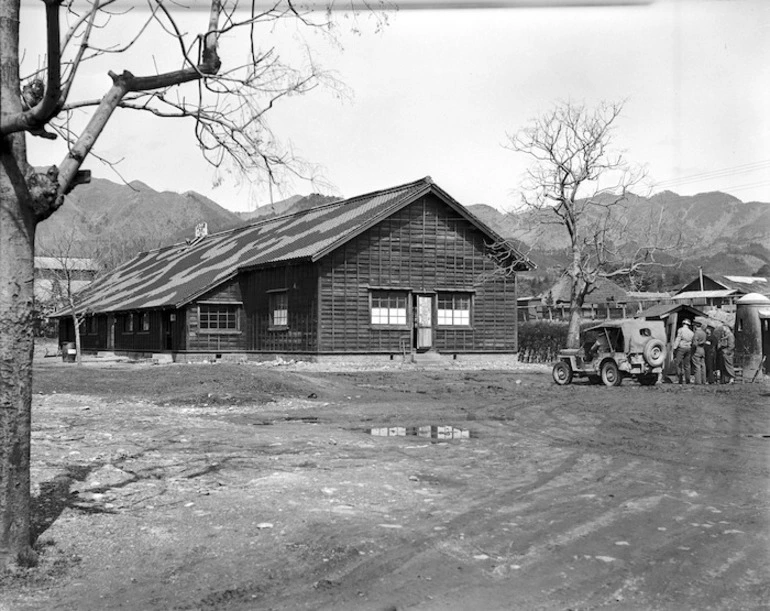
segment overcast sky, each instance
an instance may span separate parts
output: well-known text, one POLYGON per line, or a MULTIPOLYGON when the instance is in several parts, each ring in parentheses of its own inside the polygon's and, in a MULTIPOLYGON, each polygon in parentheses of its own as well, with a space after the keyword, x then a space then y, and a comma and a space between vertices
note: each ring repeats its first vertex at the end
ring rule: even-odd
MULTIPOLYGON (((766 0, 662 0, 648 4, 624 6, 402 10, 390 17, 389 24, 380 34, 364 21, 361 35, 343 34, 342 49, 330 47, 317 37, 310 38, 320 63, 335 70, 354 95, 345 102, 322 90, 292 100, 274 113, 272 127, 299 155, 321 166, 336 195, 348 197, 428 176, 463 204, 485 203, 507 211, 518 202, 516 191, 528 161, 503 147, 507 137, 561 98, 592 105, 601 100, 627 100, 615 137, 630 161, 646 165, 655 192, 666 188, 685 195, 721 189, 745 201, 770 201, 770 2, 766 0)), ((246 210, 269 203, 269 191, 239 186, 227 175, 223 184, 214 189, 214 172, 202 160, 191 136, 191 126, 138 118, 135 112, 128 121, 115 118, 97 145, 102 155, 123 160, 118 167, 125 180, 139 180, 158 190, 198 191, 231 210, 246 210)), ((57 163, 60 159, 33 142, 30 160, 37 165, 57 163)), ((95 176, 120 180, 110 169, 93 160, 85 163, 95 176)), ((298 182, 273 198, 313 191, 311 186, 298 182)), ((22 44, 32 45, 39 32, 23 23, 22 44)), ((110 83, 102 69, 92 79, 104 92, 110 83)), ((112 69, 133 68, 112 57, 112 69)))

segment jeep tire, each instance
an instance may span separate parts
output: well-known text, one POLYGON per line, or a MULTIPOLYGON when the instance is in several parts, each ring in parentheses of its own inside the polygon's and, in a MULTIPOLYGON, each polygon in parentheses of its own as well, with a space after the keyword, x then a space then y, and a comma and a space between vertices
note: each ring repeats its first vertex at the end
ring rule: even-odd
POLYGON ((553 366, 552 374, 554 382, 559 385, 568 385, 572 380, 573 374, 570 364, 564 361, 559 361, 553 366))
POLYGON ((607 386, 618 386, 621 384, 622 378, 620 371, 617 365, 614 361, 608 360, 601 365, 601 378, 603 383, 607 386))

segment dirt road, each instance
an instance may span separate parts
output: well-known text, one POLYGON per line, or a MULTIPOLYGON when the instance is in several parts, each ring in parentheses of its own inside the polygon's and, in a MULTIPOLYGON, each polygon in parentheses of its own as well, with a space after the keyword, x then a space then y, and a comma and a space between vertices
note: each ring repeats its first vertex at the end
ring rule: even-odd
POLYGON ((36 525, 42 561, 36 569, 0 580, 0 610, 321 609, 349 610, 656 609, 758 609, 770 607, 770 400, 768 383, 710 387, 668 385, 643 388, 630 381, 618 388, 577 384, 558 388, 547 371, 422 370, 409 366, 379 370, 323 372, 316 367, 238 365, 81 367, 45 362, 36 372, 33 450, 36 525))

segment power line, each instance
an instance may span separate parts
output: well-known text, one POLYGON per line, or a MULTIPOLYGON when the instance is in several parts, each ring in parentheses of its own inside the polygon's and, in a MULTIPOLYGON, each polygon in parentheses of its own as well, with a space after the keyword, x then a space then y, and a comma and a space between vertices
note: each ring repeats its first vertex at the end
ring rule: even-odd
POLYGON ((766 180, 764 181, 760 181, 752 183, 748 183, 731 187, 726 187, 721 190, 725 191, 730 191, 741 190, 769 185, 770 185, 770 180, 766 180))
POLYGON ((674 179, 659 181, 654 184, 658 187, 666 187, 727 177, 740 174, 744 174, 759 171, 766 168, 770 169, 770 159, 756 162, 694 174, 684 176, 674 179))

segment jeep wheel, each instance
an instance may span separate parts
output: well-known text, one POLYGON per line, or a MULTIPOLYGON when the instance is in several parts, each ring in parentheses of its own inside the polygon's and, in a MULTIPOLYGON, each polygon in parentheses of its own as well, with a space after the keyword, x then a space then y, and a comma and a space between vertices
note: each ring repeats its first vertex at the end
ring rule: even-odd
POLYGON ((666 350, 664 342, 657 339, 651 339, 644 345, 643 354, 644 358, 650 367, 657 367, 662 366, 665 360, 666 350))
POLYGON ((564 361, 559 361, 553 366, 552 374, 554 382, 559 385, 566 385, 571 382, 573 375, 570 365, 564 361))
POLYGON ((607 386, 618 386, 621 384, 622 378, 616 363, 613 361, 609 360, 602 364, 601 371, 601 378, 603 383, 607 386))

